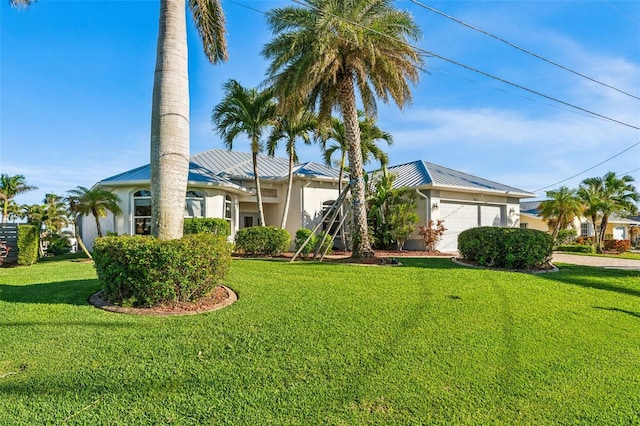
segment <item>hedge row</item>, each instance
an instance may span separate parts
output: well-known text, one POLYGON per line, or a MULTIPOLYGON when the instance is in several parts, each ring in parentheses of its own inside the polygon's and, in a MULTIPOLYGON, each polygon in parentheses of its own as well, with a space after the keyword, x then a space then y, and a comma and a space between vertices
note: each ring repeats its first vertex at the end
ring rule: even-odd
POLYGON ((18 237, 17 244, 18 248, 17 261, 18 265, 28 266, 34 264, 38 261, 39 253, 39 230, 37 226, 22 224, 18 226, 18 237))
POLYGON ((289 248, 290 240, 290 234, 284 229, 278 228, 271 226, 258 226, 240 229, 235 236, 235 248, 236 252, 246 254, 277 255, 289 248))
POLYGON ((230 236, 230 226, 227 220, 219 218, 188 218, 184 220, 184 225, 183 227, 184 235, 188 235, 206 232, 221 236, 230 236))
POLYGON ((459 252, 463 258, 483 266, 495 267, 511 269, 529 269, 546 265, 550 261, 553 250, 553 238, 548 234, 542 231, 527 229, 492 227, 480 227, 466 230, 459 235, 458 242, 459 252))
POLYGON ((569 244, 567 245, 561 245, 556 247, 556 250, 566 252, 590 253, 595 253, 595 247, 591 245, 569 244))
POLYGON ((108 300, 114 303, 130 306, 154 306, 162 304, 196 300, 210 294, 224 279, 229 269, 231 261, 231 246, 223 236, 218 236, 208 233, 187 235, 181 239, 163 241, 145 236, 112 236, 95 239, 93 254, 96 271, 104 293, 108 300))

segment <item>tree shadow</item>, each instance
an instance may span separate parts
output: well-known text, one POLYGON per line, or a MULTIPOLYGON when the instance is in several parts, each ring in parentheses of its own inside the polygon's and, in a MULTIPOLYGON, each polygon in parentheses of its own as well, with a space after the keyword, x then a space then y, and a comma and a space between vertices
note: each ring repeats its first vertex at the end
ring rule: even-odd
POLYGON ((605 307, 595 306, 592 308, 596 309, 609 311, 622 313, 639 318, 640 318, 640 312, 635 312, 613 307, 605 307))
POLYGON ((567 265, 560 266, 560 272, 551 274, 541 274, 540 278, 567 284, 575 285, 581 287, 609 291, 632 296, 640 297, 640 286, 636 288, 618 285, 612 283, 606 278, 640 278, 640 272, 634 271, 615 269, 606 269, 595 267, 567 265))
POLYGON ((85 280, 70 280, 57 282, 25 285, 14 285, 0 284, 0 301, 12 303, 51 304, 88 305, 88 299, 90 295, 100 290, 100 285, 97 279, 87 279, 85 280))

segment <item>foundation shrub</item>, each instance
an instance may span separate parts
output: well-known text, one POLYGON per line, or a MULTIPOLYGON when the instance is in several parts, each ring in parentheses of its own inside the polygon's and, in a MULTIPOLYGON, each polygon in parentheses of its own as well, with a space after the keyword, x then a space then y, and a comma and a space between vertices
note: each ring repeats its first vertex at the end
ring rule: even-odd
POLYGON ((289 248, 290 240, 290 234, 284 229, 278 228, 271 226, 258 226, 240 229, 235 236, 235 251, 242 254, 250 254, 267 255, 271 256, 278 255, 289 248))
POLYGON ((227 220, 219 218, 188 218, 184 220, 184 225, 183 229, 185 235, 188 235, 206 232, 221 236, 230 236, 230 226, 227 220))
POLYGON ((201 233, 186 236, 180 239, 163 241, 144 236, 113 236, 96 239, 93 253, 96 271, 104 294, 108 300, 114 303, 131 306, 148 307, 164 304, 197 300, 210 294, 216 287, 222 283, 229 269, 231 260, 231 247, 224 236, 217 236, 210 233, 201 233))
MULTIPOLYGON (((296 231, 295 240, 294 239, 295 251, 299 250, 302 245, 312 233, 311 229, 301 228, 296 231)), ((300 254, 304 256, 308 256, 314 248, 316 238, 312 237, 307 244, 300 253, 300 254)))
POLYGON ((623 253, 630 250, 631 246, 630 240, 622 240, 608 239, 604 241, 604 251, 610 251, 619 253, 623 253))
POLYGON ((38 260, 39 252, 39 228, 33 225, 28 225, 18 225, 18 233, 17 244, 18 248, 17 261, 18 265, 27 266, 34 265, 38 260))
POLYGON ((541 231, 529 229, 490 227, 481 227, 465 230, 459 235, 458 246, 461 256, 465 259, 483 266, 511 269, 529 269, 544 266, 550 261, 553 249, 553 238, 548 234, 541 231))

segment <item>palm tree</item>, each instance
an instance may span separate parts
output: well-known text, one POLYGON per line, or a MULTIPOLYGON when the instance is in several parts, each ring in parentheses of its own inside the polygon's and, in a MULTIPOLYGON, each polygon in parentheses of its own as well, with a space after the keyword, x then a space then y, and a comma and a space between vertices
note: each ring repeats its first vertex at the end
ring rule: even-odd
POLYGON ((7 223, 7 219, 9 214, 9 206, 14 197, 22 193, 37 189, 37 187, 26 184, 24 176, 19 174, 14 176, 10 176, 7 174, 0 174, 0 200, 3 204, 2 217, 2 222, 3 224, 7 223))
POLYGON ((307 145, 311 144, 311 136, 312 132, 317 131, 317 121, 313 115, 306 110, 302 110, 295 114, 279 116, 276 120, 272 132, 267 142, 267 151, 269 155, 274 156, 278 144, 280 140, 286 140, 286 150, 289 160, 287 190, 281 224, 281 228, 285 229, 290 202, 293 176, 293 170, 294 164, 298 162, 298 158, 295 145, 296 140, 300 139, 307 145))
POLYGON ((578 194, 585 204, 585 214, 591 217, 594 228, 596 231, 596 244, 598 252, 602 252, 602 244, 604 239, 609 218, 613 214, 632 213, 636 208, 635 204, 640 198, 640 196, 632 183, 635 179, 631 176, 627 175, 618 178, 614 172, 608 172, 602 177, 587 178, 581 183, 578 194), (599 218, 599 227, 596 225, 599 218))
POLYGON ((26 224, 35 225, 40 233, 42 225, 45 217, 45 210, 43 205, 38 204, 34 204, 30 205, 25 204, 20 207, 20 217, 26 220, 26 224))
POLYGON ((577 191, 562 185, 558 190, 546 191, 547 200, 541 202, 539 208, 543 219, 553 226, 552 236, 554 241, 560 229, 565 229, 572 224, 575 218, 581 216, 583 212, 583 206, 577 195, 577 191))
POLYGON ((95 220, 97 231, 99 237, 103 237, 100 221, 100 217, 106 217, 108 211, 115 215, 121 214, 121 209, 118 204, 121 200, 117 195, 107 190, 100 188, 89 189, 83 186, 79 186, 74 189, 68 191, 69 196, 67 198, 70 205, 70 209, 74 212, 83 215, 93 215, 95 220))
MULTIPOLYGON (((189 160, 189 95, 185 0, 161 0, 157 52, 152 104, 151 149, 151 165, 152 207, 151 234, 161 239, 181 238, 183 229, 185 195, 187 187, 189 160)), ((187 0, 204 47, 205 54, 211 63, 227 60, 227 49, 225 37, 225 20, 220 0, 187 0)))
POLYGON ((62 196, 55 194, 45 194, 44 205, 44 218, 43 222, 47 230, 52 230, 55 234, 59 234, 62 228, 69 223, 67 207, 62 196))
POLYGON ((368 234, 360 132, 356 103, 356 90, 359 94, 367 116, 374 117, 377 111, 376 97, 387 103, 391 98, 400 108, 411 101, 410 83, 417 82, 422 62, 420 54, 406 41, 418 39, 420 31, 409 13, 395 9, 391 0, 301 0, 303 7, 291 6, 274 9, 267 14, 267 22, 276 37, 263 48, 263 55, 272 61, 268 70, 269 80, 279 98, 286 99, 293 109, 305 104, 318 108, 320 121, 328 120, 334 107, 338 107, 344 120, 352 185, 353 237, 353 258, 373 256, 368 234))
POLYGON ((267 128, 275 124, 275 103, 271 90, 260 91, 256 88, 247 89, 234 79, 230 79, 223 85, 225 96, 212 112, 212 124, 219 135, 223 138, 223 142, 230 151, 233 147, 233 142, 238 135, 245 134, 250 140, 252 155, 254 179, 261 227, 265 225, 258 166, 258 155, 263 149, 261 138, 267 128))

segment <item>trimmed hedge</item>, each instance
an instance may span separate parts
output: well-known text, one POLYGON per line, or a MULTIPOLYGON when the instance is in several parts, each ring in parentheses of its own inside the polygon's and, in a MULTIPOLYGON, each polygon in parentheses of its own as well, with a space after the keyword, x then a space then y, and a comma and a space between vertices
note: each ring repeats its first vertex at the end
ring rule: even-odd
POLYGON ((631 240, 619 240, 609 239, 604 241, 604 251, 613 251, 619 253, 623 253, 630 250, 631 246, 631 240))
POLYGON ((550 261, 553 250, 553 238, 547 232, 529 229, 493 227, 480 227, 466 230, 459 234, 458 246, 461 256, 465 259, 484 266, 512 269, 529 269, 546 265, 550 261))
POLYGON ((122 305, 147 307, 176 302, 197 300, 210 294, 225 278, 231 264, 231 246, 223 236, 216 236, 210 233, 188 235, 180 239, 162 241, 148 236, 114 236, 95 239, 93 254, 95 267, 105 296, 111 302, 122 305))
POLYGON ((277 255, 288 249, 290 244, 290 234, 284 229, 278 228, 271 226, 257 226, 240 229, 235 236, 235 250, 240 253, 249 254, 253 254, 268 255, 272 256, 277 255))
POLYGON ((184 235, 188 235, 206 232, 221 236, 230 236, 230 226, 227 220, 219 218, 188 218, 184 220, 183 231, 184 235))
POLYGON ((591 245, 569 244, 567 245, 561 245, 556 248, 556 250, 566 252, 591 253, 589 254, 595 253, 595 247, 591 245))
POLYGON ((23 225, 18 225, 18 235, 17 244, 18 248, 17 261, 18 265, 29 266, 37 262, 39 255, 39 228, 33 225, 21 224, 23 225))
MULTIPOLYGON (((302 245, 312 233, 311 229, 301 228, 296 231, 295 238, 294 242, 296 251, 299 250, 302 245)), ((303 249, 300 254, 304 256, 309 255, 315 246, 315 237, 312 237, 308 244, 303 249)))

